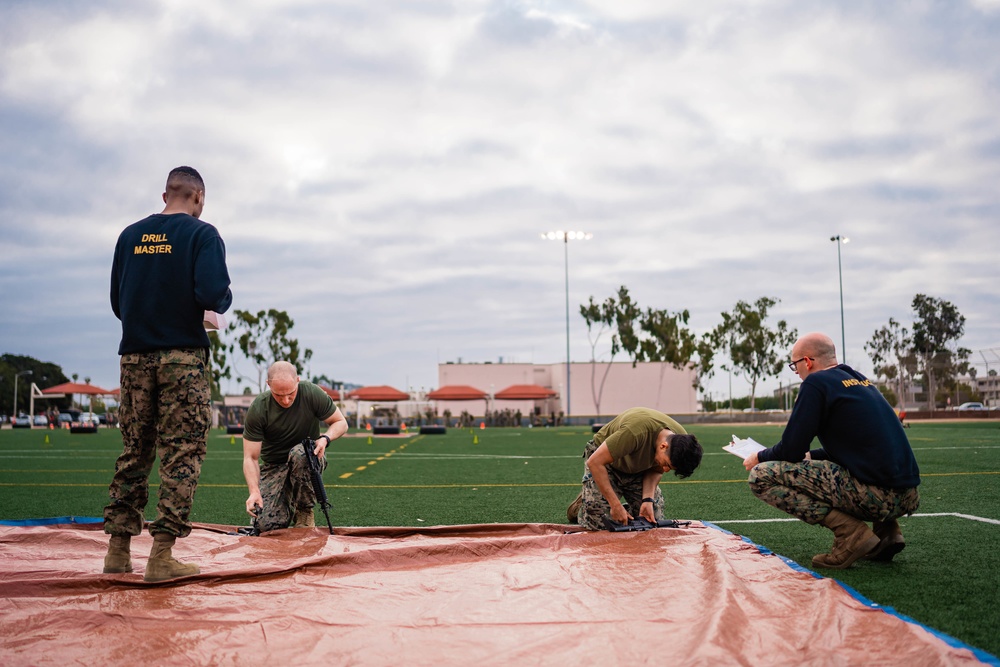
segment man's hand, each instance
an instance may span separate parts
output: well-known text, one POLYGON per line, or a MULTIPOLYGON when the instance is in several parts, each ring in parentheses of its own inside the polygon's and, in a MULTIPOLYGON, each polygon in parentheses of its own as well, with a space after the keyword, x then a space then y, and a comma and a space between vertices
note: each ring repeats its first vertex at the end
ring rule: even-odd
POLYGON ((623 505, 619 501, 616 506, 612 506, 610 514, 611 518, 616 522, 621 524, 626 525, 634 518, 626 511, 623 505))
POLYGON ((746 457, 743 462, 745 469, 749 471, 759 463, 758 452, 754 452, 746 457))
POLYGON ((656 522, 654 507, 653 503, 642 503, 640 508, 639 515, 643 518, 650 522, 655 524, 656 522))
POLYGON ((321 435, 320 437, 313 441, 315 446, 313 450, 314 455, 318 458, 323 456, 326 448, 329 443, 329 440, 321 435))
POLYGON ((246 509, 248 514, 255 517, 257 516, 256 510, 262 509, 263 501, 260 492, 255 492, 250 494, 246 502, 246 509))

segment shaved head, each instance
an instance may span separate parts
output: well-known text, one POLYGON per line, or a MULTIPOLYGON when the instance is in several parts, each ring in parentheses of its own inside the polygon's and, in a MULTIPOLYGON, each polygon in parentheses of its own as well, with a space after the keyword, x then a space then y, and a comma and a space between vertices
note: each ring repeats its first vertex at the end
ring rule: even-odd
POLYGON ((836 349, 833 340, 825 334, 818 332, 811 332, 800 337, 793 347, 793 357, 801 357, 805 356, 814 358, 821 364, 836 363, 836 349))
POLYGON ((267 379, 268 383, 278 380, 284 380, 293 381, 297 380, 298 372, 294 365, 286 361, 277 361, 270 366, 268 370, 267 379))

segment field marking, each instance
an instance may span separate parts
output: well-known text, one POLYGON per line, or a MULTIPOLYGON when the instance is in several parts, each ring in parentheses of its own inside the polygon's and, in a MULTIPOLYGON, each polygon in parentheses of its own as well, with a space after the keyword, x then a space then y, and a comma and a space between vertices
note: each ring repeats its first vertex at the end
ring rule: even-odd
MULTIPOLYGON (((407 452, 403 458, 417 458, 429 460, 496 459, 572 459, 583 458, 579 454, 523 455, 468 453, 407 452)), ((8 450, 0 453, 0 460, 9 459, 56 459, 65 458, 59 454, 71 454, 74 460, 93 459, 105 460, 115 452, 110 451, 102 455, 97 453, 84 454, 78 449, 50 449, 38 450, 29 449, 25 450, 8 450)), ((349 458, 353 457, 368 458, 372 456, 372 451, 342 451, 328 450, 326 454, 328 459, 349 458)), ((914 451, 1000 449, 1000 445, 985 445, 979 446, 929 447, 914 448, 914 451)), ((232 451, 213 454, 211 460, 231 460, 244 458, 241 451, 232 451)), ((734 456, 727 452, 708 451, 703 456, 734 456)), ((923 476, 962 474, 996 474, 994 473, 927 473, 923 476)), ((402 454, 393 450, 393 453, 402 454)))
MULTIPOLYGON (((915 513, 907 518, 942 517, 955 517, 995 525, 1000 525, 1000 520, 959 513, 944 512, 942 513, 915 513)), ((767 519, 724 520, 718 521, 710 521, 710 523, 719 524, 752 524, 767 523, 790 522, 799 522, 800 520, 796 518, 771 518, 767 519)))
POLYGON ((960 513, 925 513, 921 514, 915 514, 911 516, 929 517, 950 516, 996 525, 1000 525, 1000 520, 993 519, 960 513))
MULTIPOLYGON (((457 488, 483 488, 494 487, 498 488, 543 487, 570 487, 579 486, 579 482, 561 483, 469 483, 410 485, 396 485, 328 484, 334 488, 346 488, 408 489, 419 488, 427 489, 438 488, 446 489, 457 488)), ((82 487, 107 486, 107 483, 96 484, 86 483, 24 483, 0 482, 0 487, 70 487, 77 486, 82 487)), ((748 483, 745 477, 737 479, 660 481, 664 485, 741 484, 748 483)), ((934 473, 922 475, 924 477, 950 477, 984 475, 1000 475, 1000 471, 934 473)), ((199 483, 199 488, 245 488, 245 484, 225 484, 199 483)), ((35 470, 10 470, 0 469, 0 473, 44 473, 53 471, 35 470)), ((345 471, 337 477, 345 480, 354 475, 354 471, 345 471)), ((61 471, 68 473, 75 473, 81 471, 61 471)), ((364 470, 364 466, 354 470, 364 470)), ((150 483, 150 487, 159 485, 150 483)))

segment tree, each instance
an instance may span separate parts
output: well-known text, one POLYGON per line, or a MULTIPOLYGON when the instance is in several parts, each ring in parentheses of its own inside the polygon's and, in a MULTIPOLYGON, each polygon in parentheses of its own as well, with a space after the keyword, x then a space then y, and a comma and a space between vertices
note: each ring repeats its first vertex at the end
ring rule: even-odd
POLYGON ((920 369, 926 380, 925 390, 929 409, 933 410, 936 406, 937 382, 938 377, 952 378, 960 365, 967 361, 971 351, 965 348, 953 347, 964 333, 965 318, 951 302, 917 293, 912 302, 912 307, 916 316, 913 327, 913 349, 920 362, 920 369))
POLYGON ((336 389, 341 383, 331 378, 324 374, 320 374, 322 375, 312 377, 310 380, 313 383, 319 385, 324 385, 332 389, 336 389))
POLYGON ((591 386, 596 412, 600 415, 600 405, 606 380, 614 358, 618 352, 625 350, 631 355, 635 355, 639 342, 635 330, 635 322, 640 314, 640 309, 632 300, 625 285, 618 289, 617 298, 609 297, 599 304, 595 302, 593 296, 589 297, 588 304, 580 306, 580 312, 586 323, 592 351, 591 360, 591 386), (610 332, 610 355, 599 384, 596 376, 597 372, 596 347, 601 337, 606 332, 610 332))
POLYGON ((781 300, 769 297, 761 297, 752 305, 739 300, 731 313, 722 312, 722 322, 708 335, 707 340, 715 349, 727 349, 729 358, 722 368, 744 376, 750 384, 751 409, 755 408, 755 388, 760 379, 779 375, 785 363, 778 352, 791 346, 797 338, 797 330, 788 328, 785 320, 779 320, 774 330, 764 325, 769 310, 781 300))
POLYGON ((286 312, 274 309, 260 310, 256 314, 238 309, 233 311, 233 318, 226 327, 225 333, 236 338, 227 345, 220 340, 212 344, 213 378, 217 383, 223 378, 233 378, 239 383, 245 379, 256 384, 258 392, 263 391, 268 367, 276 361, 283 360, 293 364, 301 375, 304 369, 304 363, 311 359, 312 349, 301 350, 297 339, 289 338, 288 334, 295 324, 286 312), (250 362, 256 377, 243 373, 237 366, 237 348, 243 360, 250 362))
POLYGON ((580 306, 580 312, 586 322, 592 350, 591 363, 591 387, 596 410, 600 415, 600 404, 605 382, 616 354, 623 351, 632 359, 633 367, 639 362, 666 362, 677 368, 698 366, 692 360, 700 348, 696 337, 687 327, 690 315, 686 309, 672 314, 669 310, 648 308, 644 311, 632 299, 625 286, 620 286, 616 297, 609 297, 599 304, 590 296, 588 304, 580 306), (611 333, 609 358, 599 383, 597 379, 596 346, 605 332, 611 333))
POLYGON ((897 391, 892 394, 898 397, 900 410, 904 408, 906 382, 909 377, 907 359, 912 341, 906 328, 900 326, 898 322, 890 318, 888 324, 882 327, 874 333, 872 339, 865 343, 865 348, 868 352, 874 366, 876 375, 885 377, 888 382, 895 380, 897 391))
POLYGON ((688 366, 698 349, 696 336, 687 327, 690 315, 688 310, 671 313, 667 310, 655 310, 648 307, 640 321, 640 329, 647 335, 640 341, 637 356, 638 361, 658 361, 670 363, 676 368, 688 366))
MULTIPOLYGON (((9 410, 14 409, 13 417, 22 412, 27 412, 30 404, 30 387, 33 382, 42 389, 57 385, 68 381, 60 366, 49 362, 42 362, 32 357, 5 353, 0 358, 0 414, 4 414, 9 410), (15 376, 25 371, 32 371, 17 378, 17 406, 14 405, 15 376)), ((65 397, 58 399, 47 399, 46 405, 64 409, 70 407, 70 397, 65 397)))

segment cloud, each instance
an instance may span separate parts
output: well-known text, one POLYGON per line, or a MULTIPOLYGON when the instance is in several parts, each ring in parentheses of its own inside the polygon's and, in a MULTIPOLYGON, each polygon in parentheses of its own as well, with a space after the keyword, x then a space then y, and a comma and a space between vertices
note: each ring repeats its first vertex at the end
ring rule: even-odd
POLYGON ((359 383, 432 386, 439 361, 512 359, 550 364, 565 356, 564 250, 569 250, 573 358, 587 360, 591 350, 576 306, 627 285, 643 306, 691 310, 694 328, 708 331, 740 299, 781 298, 774 313, 802 331, 840 329, 836 233, 853 238, 842 250, 848 360, 869 371, 862 344, 891 316, 905 322, 918 291, 953 301, 967 317, 966 347, 1000 347, 996 304, 1000 146, 996 3, 884 3, 864 6, 773 1, 738 4, 475 2, 301 3, 245 2, 238 12, 210 3, 19 3, 0 9, 0 239, 5 250, 0 279, 4 351, 49 359, 104 384, 116 384, 117 323, 106 304, 111 250, 123 226, 159 209, 164 176, 179 163, 196 165, 208 182, 205 218, 219 228, 227 244, 236 308, 288 310, 301 343, 315 351, 311 371, 359 383), (539 232, 561 228, 590 230, 595 239, 565 248, 539 240, 539 232))

